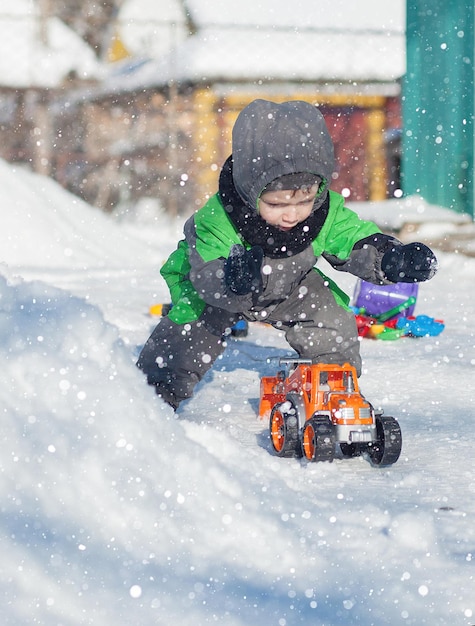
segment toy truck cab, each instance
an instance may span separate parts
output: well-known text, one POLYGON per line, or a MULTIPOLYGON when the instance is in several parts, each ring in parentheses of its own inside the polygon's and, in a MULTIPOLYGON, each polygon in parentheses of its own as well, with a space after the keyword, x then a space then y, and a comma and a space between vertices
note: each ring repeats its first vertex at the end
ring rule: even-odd
POLYGON ((313 363, 307 359, 280 359, 280 364, 288 366, 288 370, 281 370, 275 375, 261 378, 261 388, 259 414, 262 419, 269 418, 270 438, 275 454, 282 457, 303 456, 311 461, 333 461, 337 443, 343 456, 350 457, 366 453, 374 465, 388 465, 394 463, 400 455, 402 440, 399 424, 393 417, 376 415, 373 408, 360 392, 355 368, 347 363, 343 365, 313 363))

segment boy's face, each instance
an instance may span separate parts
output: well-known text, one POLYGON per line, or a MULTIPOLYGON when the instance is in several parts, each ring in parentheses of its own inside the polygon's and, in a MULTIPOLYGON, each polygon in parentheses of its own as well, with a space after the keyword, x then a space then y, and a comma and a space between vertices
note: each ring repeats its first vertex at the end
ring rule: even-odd
POLYGON ((319 186, 316 184, 310 187, 296 190, 284 190, 264 192, 259 199, 258 205, 259 215, 269 224, 283 231, 289 231, 301 222, 308 218, 312 211, 313 205, 319 186))

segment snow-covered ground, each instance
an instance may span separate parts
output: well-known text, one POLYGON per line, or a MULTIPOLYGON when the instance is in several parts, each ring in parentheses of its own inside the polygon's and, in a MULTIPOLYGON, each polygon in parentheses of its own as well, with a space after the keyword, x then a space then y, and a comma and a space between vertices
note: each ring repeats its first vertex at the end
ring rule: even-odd
MULTIPOLYGON (((260 375, 276 371, 275 357, 289 352, 278 331, 255 325, 247 338, 230 340, 228 350, 176 416, 154 395, 133 363, 156 321, 147 314, 151 304, 169 299, 158 270, 180 235, 180 225, 160 216, 115 221, 75 199, 48 180, 0 163, 1 202, 0 213, 0 345, 2 358, 0 488, 1 510, 1 623, 6 626, 45 625, 202 626, 215 623, 230 626, 358 625, 475 625, 474 336, 475 260, 459 254, 439 254, 441 269, 433 281, 420 287, 416 313, 444 319, 447 325, 440 337, 363 342, 364 372, 361 382, 366 397, 400 420, 404 442, 401 459, 392 468, 373 468, 362 458, 315 464, 272 456, 265 424, 256 419, 260 375)), ((352 278, 341 274, 340 284, 352 291, 352 278)))

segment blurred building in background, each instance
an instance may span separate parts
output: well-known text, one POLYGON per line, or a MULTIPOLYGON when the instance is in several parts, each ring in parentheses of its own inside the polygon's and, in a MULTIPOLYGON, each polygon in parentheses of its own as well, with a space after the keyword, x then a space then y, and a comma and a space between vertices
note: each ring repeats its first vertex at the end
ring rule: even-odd
POLYGON ((0 156, 8 161, 26 164, 35 171, 48 175, 54 175, 54 156, 56 148, 56 138, 61 130, 55 127, 55 110, 58 93, 73 89, 75 84, 90 85, 100 80, 102 65, 90 47, 81 36, 52 14, 42 11, 44 1, 36 3, 27 0, 18 0, 12 3, 7 0, 0 0, 0 125, 2 140, 0 144, 0 156))
MULTIPOLYGON (((42 79, 55 73, 56 79, 44 85, 30 68, 30 77, 22 85, 8 84, 0 70, 0 122, 5 140, 0 148, 0 157, 23 163, 56 179, 66 188, 104 210, 133 205, 139 198, 154 197, 171 213, 188 214, 201 205, 216 189, 219 169, 231 151, 230 131, 239 111, 257 96, 278 101, 300 98, 321 107, 335 143, 338 167, 331 187, 351 200, 380 200, 400 194, 401 80, 405 73, 405 0, 383 7, 373 0, 357 3, 341 0, 336 11, 334 2, 303 0, 293 5, 272 1, 256 3, 246 0, 230 4, 225 11, 218 0, 161 1, 159 13, 154 0, 125 0, 120 7, 108 2, 107 27, 104 31, 104 13, 97 22, 102 25, 102 40, 95 31, 90 9, 84 13, 85 3, 73 3, 63 21, 52 15, 53 0, 33 2, 25 1, 31 10, 15 17, 16 23, 31 24, 30 40, 36 43, 30 54, 30 65, 42 79), (53 23, 60 24, 86 47, 87 53, 74 48, 72 43, 52 41, 53 23), (71 7, 75 5, 89 19, 81 21, 82 38, 71 7), (91 60, 89 68, 82 67, 86 58, 91 60)), ((5 9, 0 15, 0 29, 9 29, 13 18, 5 9)), ((10 47, 15 48, 15 37, 12 29, 10 47)))

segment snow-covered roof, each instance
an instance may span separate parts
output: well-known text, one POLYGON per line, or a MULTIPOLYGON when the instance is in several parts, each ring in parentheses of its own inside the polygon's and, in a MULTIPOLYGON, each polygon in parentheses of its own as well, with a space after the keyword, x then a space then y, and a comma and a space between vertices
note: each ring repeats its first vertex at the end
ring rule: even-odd
MULTIPOLYGON (((224 10, 222 0, 187 0, 186 5, 193 21, 199 28, 214 24, 229 24, 265 27, 273 26, 302 28, 309 27, 324 29, 358 30, 362 31, 373 30, 395 31, 405 33, 405 20, 406 0, 393 0, 387 3, 380 0, 291 0, 227 0, 224 10)), ((155 0, 141 0, 139 1, 151 3, 155 0)), ((132 3, 139 0, 127 0, 132 3)))
MULTIPOLYGON (((178 43, 168 55, 151 59, 139 68, 124 75, 124 66, 107 81, 110 86, 131 89, 167 83, 171 80, 190 82, 204 82, 253 80, 354 81, 395 81, 405 73, 405 1, 401 0, 385 3, 375 0, 300 0, 293 2, 274 0, 241 0, 227 3, 225 11, 220 0, 190 0, 187 4, 193 22, 197 27, 197 33, 178 43)), ((129 5, 135 2, 152 2, 152 0, 128 0, 129 5)))
POLYGON ((179 0, 123 0, 120 6, 117 18, 117 33, 130 54, 142 57, 146 55, 152 58, 157 58, 165 54, 174 46, 185 39, 188 35, 187 20, 184 10, 183 3, 179 0))
POLYGON ((88 79, 100 76, 101 66, 90 47, 75 33, 56 17, 49 17, 42 24, 37 3, 30 0, 0 0, 0 85, 15 88, 37 87, 50 88, 58 86, 70 72, 75 72, 81 79, 88 79))
POLYGON ((122 85, 131 88, 145 87, 154 84, 164 84, 172 80, 191 82, 203 82, 253 80, 355 81, 394 81, 400 78, 405 72, 403 35, 388 36, 375 33, 365 35, 335 31, 330 33, 276 31, 263 34, 257 31, 206 28, 189 38, 167 57, 146 63, 138 70, 127 77, 121 77, 122 85))

